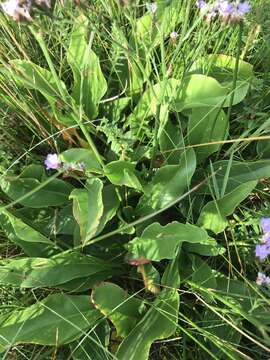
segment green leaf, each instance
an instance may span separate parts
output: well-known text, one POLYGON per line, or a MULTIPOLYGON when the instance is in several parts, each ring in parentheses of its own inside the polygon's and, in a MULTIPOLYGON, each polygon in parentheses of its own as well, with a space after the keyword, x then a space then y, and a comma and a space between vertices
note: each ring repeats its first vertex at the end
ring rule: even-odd
POLYGON ((111 359, 110 353, 107 349, 109 344, 110 336, 110 327, 107 321, 105 319, 100 322, 89 332, 86 339, 85 336, 81 339, 77 340, 71 344, 72 354, 72 360, 87 360, 91 359, 96 360, 107 360, 111 359))
POLYGON ((116 160, 118 161, 113 161, 108 164, 104 167, 105 174, 108 178, 111 183, 115 185, 122 186, 124 185, 141 191, 142 187, 140 182, 135 174, 135 164, 126 161, 120 160, 116 160))
MULTIPOLYGON (((240 360, 244 358, 238 352, 237 346, 240 342, 242 334, 224 320, 216 313, 210 310, 206 309, 204 313, 201 325, 203 327, 207 327, 207 331, 215 336, 219 340, 218 342, 208 341, 207 345, 216 356, 217 359, 222 360, 222 359, 226 360, 231 359, 236 360, 240 360), (219 346, 220 342, 227 344, 233 344, 233 347, 219 346)), ((240 329, 241 327, 241 318, 232 314, 230 317, 230 321, 234 323, 235 326, 240 329)))
POLYGON ((20 219, 16 217, 7 211, 2 211, 0 215, 0 223, 3 230, 8 238, 17 245, 21 247, 27 255, 32 256, 48 256, 54 254, 56 248, 54 243, 37 231, 25 223, 20 219))
MULTIPOLYGON (((185 110, 205 107, 218 109, 222 107, 229 107, 231 96, 231 85, 227 85, 222 86, 216 79, 208 76, 196 74, 186 76, 182 81, 173 78, 164 80, 147 89, 140 99, 132 114, 128 117, 128 121, 134 133, 137 133, 143 126, 144 120, 157 114, 157 105, 164 103, 169 104, 170 111, 174 111, 181 112, 185 110)), ((237 83, 234 95, 233 105, 236 105, 244 99, 247 93, 249 86, 245 80, 237 83)))
MULTIPOLYGON (((67 203, 69 199, 69 195, 73 187, 69 184, 59 179, 53 179, 43 187, 25 198, 19 201, 18 202, 22 205, 32 208, 40 208, 50 206, 58 206, 67 203)), ((31 191, 38 187, 43 183, 38 180, 30 178, 25 178, 23 174, 23 177, 15 177, 7 176, 1 180, 0 184, 2 191, 14 201, 18 200, 23 197, 31 191)))
MULTIPOLYGON (((196 144, 204 144, 212 142, 224 140, 227 138, 228 130, 228 120, 227 116, 223 110, 208 108, 198 108, 192 110, 192 114, 189 118, 188 129, 188 135, 189 141, 191 145, 196 144)), ((196 156, 199 163, 213 153, 219 150, 222 146, 222 144, 212 144, 214 145, 209 145, 195 148, 196 156)))
POLYGON ((177 326, 178 319, 179 297, 177 289, 179 285, 179 277, 177 261, 172 261, 167 267, 162 282, 165 287, 154 301, 150 308, 141 320, 123 341, 120 345, 116 354, 117 360, 127 360, 125 359, 134 360, 147 360, 149 357, 149 352, 151 344, 158 339, 164 339, 175 333, 177 326))
POLYGON ((186 252, 198 254, 204 256, 217 256, 225 253, 226 249, 222 246, 216 242, 216 240, 210 237, 202 244, 203 243, 189 243, 187 242, 183 244, 183 247, 186 252))
MULTIPOLYGON (((192 263, 192 274, 191 278, 192 282, 196 284, 200 287, 202 286, 206 288, 216 289, 217 283, 215 277, 215 276, 212 272, 212 270, 205 260, 204 262, 199 256, 191 255, 190 256, 192 263)), ((209 293, 204 292, 203 291, 202 296, 206 298, 207 301, 212 301, 214 300, 213 296, 209 293)))
POLYGON ((98 113, 98 105, 100 100, 107 91, 107 84, 102 72, 98 58, 91 48, 90 43, 87 38, 87 34, 89 26, 88 20, 85 16, 81 15, 76 18, 72 32, 69 48, 67 52, 67 59, 73 73, 74 81, 74 85, 72 95, 78 105, 82 104, 86 114, 91 119, 96 117, 98 113))
MULTIPOLYGON (((229 166, 229 175, 226 187, 226 193, 231 192, 243 183, 270 177, 270 160, 262 160, 250 162, 243 162, 237 161, 224 160, 213 163, 213 171, 217 171, 216 178, 216 182, 219 189, 222 189, 224 180, 229 166)), ((211 194, 211 190, 206 186, 200 189, 205 193, 211 194)), ((210 172, 212 170, 209 168, 210 172)))
MULTIPOLYGON (((58 84, 55 80, 51 72, 29 61, 25 60, 18 60, 20 59, 10 61, 11 66, 14 67, 15 72, 13 70, 12 75, 19 84, 20 85, 30 89, 34 89, 39 91, 50 103, 54 104, 57 100, 62 98, 61 94, 58 90, 58 84)), ((67 90, 64 83, 59 80, 63 92, 68 96, 67 90)))
POLYGON ((138 213, 143 213, 145 208, 150 207, 155 210, 163 208, 171 202, 175 200, 187 190, 196 167, 196 158, 193 149, 191 149, 182 154, 179 165, 166 165, 157 170, 150 184, 144 186, 144 194, 139 203, 137 209, 138 213))
POLYGON ((61 161, 68 163, 82 163, 85 165, 85 169, 88 171, 97 172, 99 173, 101 171, 101 167, 94 154, 90 149, 77 148, 73 148, 65 151, 60 154, 60 157, 61 161))
MULTIPOLYGON (((211 54, 197 61, 192 65, 191 70, 192 71, 208 74, 210 76, 212 76, 222 83, 225 82, 232 81, 235 68, 236 64, 236 58, 234 57, 222 54, 211 54)), ((239 61, 237 78, 241 80, 245 80, 249 81, 254 75, 253 70, 253 66, 250 64, 240 59, 239 61)))
POLYGON ((178 124, 176 125, 174 124, 169 120, 162 131, 159 140, 160 148, 161 152, 164 157, 167 164, 174 164, 172 165, 179 164, 181 157, 181 155, 184 151, 185 145, 183 140, 183 136, 180 128, 178 124))
POLYGON ((26 166, 21 173, 19 177, 22 178, 29 178, 36 179, 41 182, 44 178, 46 178, 45 170, 44 166, 35 164, 31 164, 31 165, 26 166))
POLYGON ((202 211, 198 220, 198 225, 210 230, 217 234, 223 231, 226 227, 228 223, 226 217, 232 214, 237 206, 246 198, 257 185, 257 181, 250 181, 241 185, 237 187, 232 191, 221 198, 207 203, 202 210, 202 211))
MULTIPOLYGON (((205 75, 194 74, 186 77, 183 84, 176 95, 174 101, 172 105, 173 110, 178 111, 182 111, 186 109, 200 108, 203 107, 213 107, 217 108, 224 107, 228 107, 230 103, 231 93, 231 86, 226 84, 222 86, 216 79, 205 75)), ((235 105, 242 101, 245 97, 249 88, 249 84, 245 82, 237 82, 235 91, 234 96, 233 105, 235 105)))
POLYGON ((108 185, 103 188, 102 193, 103 208, 104 207, 103 213, 100 219, 99 225, 95 234, 96 235, 97 235, 102 232, 102 231, 107 223, 108 222, 115 216, 120 204, 120 201, 115 188, 113 185, 108 185))
POLYGON ((126 245, 129 252, 132 256, 132 258, 136 258, 143 257, 149 260, 155 261, 159 261, 163 259, 174 259, 183 242, 186 242, 200 244, 207 244, 208 239, 208 235, 205 230, 193 225, 173 222, 163 226, 158 223, 154 223, 150 225, 145 229, 140 237, 136 237, 126 245))
POLYGON ((101 260, 92 256, 87 256, 74 252, 72 253, 68 253, 58 254, 50 258, 23 258, 0 261, 0 284, 5 285, 19 286, 23 288, 55 287, 68 282, 74 279, 85 278, 90 282, 92 276, 94 280, 96 275, 102 274, 102 277, 106 272, 108 278, 114 274, 114 270, 120 269, 116 264, 109 261, 101 260))
POLYGON ((144 310, 144 305, 142 301, 134 297, 127 294, 127 292, 117 285, 112 283, 102 283, 93 290, 92 295, 92 301, 95 307, 101 311, 105 316, 109 318, 116 328, 118 336, 126 337, 142 317, 142 313, 144 310))
POLYGON ((96 233, 103 213, 102 193, 103 185, 101 180, 97 178, 92 179, 88 180, 85 186, 85 189, 74 189, 70 195, 70 198, 73 199, 73 213, 76 220, 80 227, 80 231, 81 241, 84 246, 96 233))
POLYGON ((84 334, 85 336, 87 330, 93 326, 96 321, 100 318, 100 313, 90 305, 89 296, 83 295, 52 294, 43 300, 32 305, 27 308, 6 314, 0 316, 1 335, 0 340, 0 353, 11 347, 21 343, 25 344, 30 343, 43 345, 60 346, 68 343, 76 339, 84 334))

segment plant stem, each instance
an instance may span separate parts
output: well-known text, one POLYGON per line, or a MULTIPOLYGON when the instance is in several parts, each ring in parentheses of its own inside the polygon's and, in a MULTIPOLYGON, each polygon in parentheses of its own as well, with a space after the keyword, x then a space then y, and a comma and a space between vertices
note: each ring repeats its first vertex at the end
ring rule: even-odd
POLYGON ((234 99, 238 73, 239 68, 239 64, 241 53, 241 46, 243 31, 243 23, 242 20, 239 24, 238 38, 238 42, 236 59, 233 77, 233 83, 231 96, 228 109, 227 115, 228 121, 230 120, 232 109, 234 99))

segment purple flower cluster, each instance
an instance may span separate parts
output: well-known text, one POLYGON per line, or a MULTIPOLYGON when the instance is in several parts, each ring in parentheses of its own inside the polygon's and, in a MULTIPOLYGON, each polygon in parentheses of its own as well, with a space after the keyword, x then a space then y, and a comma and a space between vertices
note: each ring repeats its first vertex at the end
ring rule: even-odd
POLYGON ((261 263, 262 262, 267 258, 270 253, 270 218, 267 218, 265 217, 261 219, 260 224, 260 225, 262 229, 263 235, 261 239, 261 243, 257 245, 256 246, 255 254, 261 263))
POLYGON ((83 162, 77 163, 65 163, 61 162, 59 156, 55 153, 51 154, 48 154, 44 162, 45 165, 47 170, 52 169, 57 170, 61 170, 61 169, 65 172, 73 171, 77 171, 84 172, 85 170, 85 165, 83 162))
POLYGON ((210 4, 203 0, 197 0, 197 5, 201 12, 204 16, 207 22, 209 23, 215 18, 219 17, 223 23, 236 23, 240 22, 249 11, 251 7, 248 1, 230 0, 232 1, 224 0, 217 0, 213 3, 210 4))

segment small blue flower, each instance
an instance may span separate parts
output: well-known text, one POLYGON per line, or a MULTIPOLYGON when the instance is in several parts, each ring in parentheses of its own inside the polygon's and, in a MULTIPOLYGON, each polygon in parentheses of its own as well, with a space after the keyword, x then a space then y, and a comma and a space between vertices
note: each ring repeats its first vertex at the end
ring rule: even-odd
POLYGON ((249 3, 246 1, 243 2, 238 4, 237 9, 238 13, 242 16, 243 16, 249 12, 251 7, 249 3))
POLYGON ((233 4, 228 1, 224 0, 226 1, 219 1, 218 4, 218 10, 221 16, 228 16, 233 13, 234 9, 233 4))
POLYGON ((264 234, 270 232, 270 218, 266 217, 262 217, 264 218, 261 218, 260 223, 260 225, 264 234))
POLYGON ((270 248, 268 244, 259 244, 255 246, 257 247, 256 248, 255 253, 256 257, 258 257, 259 261, 262 262, 265 260, 270 253, 270 248))
POLYGON ((47 170, 52 169, 59 169, 60 165, 61 167, 61 162, 57 154, 55 153, 51 154, 48 154, 44 162, 45 165, 47 170))

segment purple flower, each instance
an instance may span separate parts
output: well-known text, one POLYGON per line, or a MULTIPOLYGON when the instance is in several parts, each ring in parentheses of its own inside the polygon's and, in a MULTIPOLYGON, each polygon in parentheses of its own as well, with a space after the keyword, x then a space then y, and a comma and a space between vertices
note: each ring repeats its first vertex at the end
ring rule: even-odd
POLYGON ((256 281, 257 285, 270 285, 270 277, 266 276, 264 273, 258 272, 258 275, 256 281))
POLYGON ((233 4, 228 1, 224 0, 226 1, 219 1, 218 4, 218 10, 221 16, 228 16, 233 13, 234 9, 233 4))
POLYGON ((256 248, 255 253, 256 257, 258 257, 260 262, 263 262, 268 255, 270 254, 270 248, 269 244, 259 244, 255 246, 257 247, 256 248))
POLYGON ((263 233, 267 233, 270 232, 270 218, 264 217, 260 220, 260 225, 262 229, 263 233))
POLYGON ((61 166, 61 162, 57 154, 55 153, 51 154, 48 154, 44 162, 45 165, 47 170, 52 169, 57 169, 61 166))
POLYGON ((205 1, 203 0, 198 0, 196 4, 197 4, 197 7, 201 10, 202 10, 206 9, 207 5, 205 1))
POLYGON ((251 7, 249 3, 246 1, 243 2, 238 4, 237 9, 238 12, 240 16, 243 16, 249 12, 251 7))

